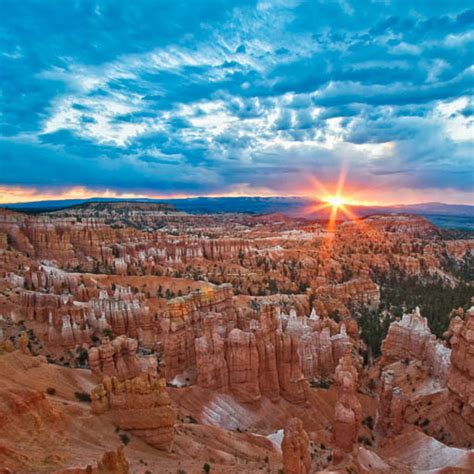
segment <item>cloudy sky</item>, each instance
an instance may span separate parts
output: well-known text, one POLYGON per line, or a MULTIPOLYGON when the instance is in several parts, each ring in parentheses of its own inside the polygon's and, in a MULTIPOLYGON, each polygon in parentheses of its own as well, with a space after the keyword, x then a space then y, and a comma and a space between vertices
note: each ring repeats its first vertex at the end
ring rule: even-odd
POLYGON ((76 196, 251 195, 318 195, 320 182, 331 191, 342 169, 347 173, 345 193, 360 201, 391 203, 436 201, 473 203, 474 131, 473 73, 474 13, 468 0, 327 0, 219 1, 215 0, 161 1, 0 0, 0 202, 76 196))

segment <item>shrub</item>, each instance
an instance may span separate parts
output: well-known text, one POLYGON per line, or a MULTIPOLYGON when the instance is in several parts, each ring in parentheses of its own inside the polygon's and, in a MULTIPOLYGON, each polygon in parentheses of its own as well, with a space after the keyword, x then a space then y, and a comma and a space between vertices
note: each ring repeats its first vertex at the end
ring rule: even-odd
POLYGON ((120 441, 121 439, 122 444, 126 445, 130 442, 130 438, 126 433, 122 433, 119 435, 120 441))
POLYGON ((358 438, 358 442, 361 443, 362 443, 368 446, 372 446, 372 442, 368 437, 364 436, 359 436, 358 438))
POLYGON ((85 348, 81 347, 77 349, 76 355, 76 359, 79 365, 83 366, 86 365, 86 364, 88 360, 88 352, 85 348))
POLYGON ((46 390, 46 393, 49 395, 55 395, 56 393, 56 389, 52 387, 48 387, 46 390))
POLYGON ((425 418, 419 425, 419 426, 424 427, 426 427, 429 423, 430 425, 430 420, 427 418, 425 418))
POLYGON ((329 379, 322 378, 318 380, 311 380, 310 383, 311 388, 315 388, 328 389, 330 388, 332 383, 329 379))
POLYGON ((211 466, 207 463, 206 462, 203 466, 203 470, 206 474, 210 472, 211 468, 211 466))
POLYGON ((85 392, 75 392, 74 394, 77 400, 81 401, 82 402, 91 402, 91 397, 89 393, 85 392))
POLYGON ((373 423, 373 418, 369 415, 364 419, 364 423, 369 429, 373 429, 374 424, 373 423))

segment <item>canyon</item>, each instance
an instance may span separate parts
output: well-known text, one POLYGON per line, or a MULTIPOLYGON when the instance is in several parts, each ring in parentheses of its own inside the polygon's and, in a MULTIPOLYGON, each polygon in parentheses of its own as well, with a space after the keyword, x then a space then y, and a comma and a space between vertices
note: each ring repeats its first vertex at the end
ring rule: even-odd
POLYGON ((474 292, 472 287, 474 238, 452 238, 422 217, 406 214, 374 215, 328 228, 326 222, 280 215, 218 214, 188 214, 159 203, 88 203, 50 212, 30 214, 0 209, 0 461, 4 473, 138 473, 263 472, 297 474, 324 472, 473 472, 474 466, 474 292), (401 289, 414 287, 416 305, 401 289), (438 301, 444 293, 451 306, 446 310, 438 301))

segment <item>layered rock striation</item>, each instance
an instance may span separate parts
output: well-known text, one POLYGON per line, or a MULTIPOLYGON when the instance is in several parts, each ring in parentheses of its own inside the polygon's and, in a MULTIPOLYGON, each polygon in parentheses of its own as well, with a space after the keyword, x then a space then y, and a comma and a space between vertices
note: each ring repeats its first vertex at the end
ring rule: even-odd
POLYGON ((376 427, 378 434, 384 438, 400 434, 404 425, 404 416, 407 405, 407 399, 402 390, 398 387, 394 386, 394 371, 387 370, 382 373, 381 378, 382 383, 380 391, 376 427))
POLYGON ((206 388, 212 383, 216 388, 227 388, 241 402, 253 402, 258 400, 264 395, 276 402, 281 396, 292 403, 302 403, 306 401, 308 393, 308 384, 303 375, 300 362, 298 337, 284 332, 280 328, 277 310, 274 305, 264 306, 258 323, 250 332, 235 328, 230 331, 227 337, 219 334, 216 328, 217 318, 213 316, 205 321, 214 327, 207 329, 204 336, 196 340, 198 384, 206 388), (208 374, 219 372, 211 382, 208 374))
POLYGON ((451 365, 449 370, 447 386, 450 392, 451 405, 454 412, 459 413, 462 417, 470 426, 474 428, 474 307, 471 307, 462 319, 458 317, 452 320, 449 330, 452 334, 450 341, 452 349, 451 354, 451 365))
POLYGON ((119 447, 116 451, 109 451, 105 452, 101 460, 98 461, 96 466, 89 465, 84 468, 73 468, 57 471, 52 474, 130 474, 130 465, 125 455, 123 447, 119 447))
POLYGON ((334 446, 334 458, 337 461, 343 458, 345 454, 351 453, 356 445, 359 431, 362 420, 362 408, 357 395, 358 374, 352 354, 352 350, 349 346, 346 353, 340 360, 335 373, 335 378, 338 389, 338 400, 335 407, 332 437, 334 446))
POLYGON ((141 367, 137 352, 138 344, 136 340, 124 336, 120 336, 112 341, 107 337, 103 338, 101 344, 97 347, 91 347, 88 352, 89 364, 91 370, 96 379, 100 381, 106 376, 112 377, 116 377, 120 380, 124 380, 136 377, 141 371, 141 367))
POLYGON ((164 380, 148 373, 143 373, 134 378, 123 381, 113 378, 105 377, 102 383, 93 390, 91 396, 93 413, 99 415, 108 411, 111 413, 114 424, 121 429, 129 431, 157 449, 170 451, 173 445, 174 435, 174 426, 176 419, 176 414, 166 389, 166 384, 164 380))
POLYGON ((236 326, 237 311, 232 302, 233 291, 230 285, 222 285, 193 292, 186 296, 173 299, 168 302, 161 320, 161 329, 164 341, 164 367, 166 379, 171 380, 177 376, 196 367, 196 353, 195 340, 203 335, 204 329, 203 323, 205 315, 211 312, 216 313, 219 324, 223 326, 222 330, 225 335, 236 326))
POLYGON ((391 323, 388 333, 382 344, 382 364, 385 365, 392 362, 411 358, 416 359, 424 363, 433 374, 443 382, 447 380, 449 366, 450 364, 451 350, 442 343, 436 339, 436 336, 432 334, 428 326, 427 319, 422 317, 417 308, 413 313, 403 315, 402 320, 391 323))
POLYGON ((283 457, 284 472, 287 474, 309 474, 311 471, 311 457, 309 451, 309 438, 305 430, 304 430, 302 421, 298 418, 291 418, 284 430, 284 435, 281 446, 283 457))

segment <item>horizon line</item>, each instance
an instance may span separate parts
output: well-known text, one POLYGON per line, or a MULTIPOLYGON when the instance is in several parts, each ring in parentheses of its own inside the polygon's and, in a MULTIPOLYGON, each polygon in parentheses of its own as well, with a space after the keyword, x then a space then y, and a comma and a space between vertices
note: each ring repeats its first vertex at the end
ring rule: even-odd
MULTIPOLYGON (((227 198, 231 199, 242 198, 261 198, 266 199, 277 198, 300 199, 312 200, 316 202, 325 202, 325 199, 303 194, 237 194, 230 193, 226 194, 182 195, 184 194, 170 195, 133 195, 133 194, 121 196, 113 195, 96 195, 84 197, 80 196, 51 198, 44 198, 18 201, 2 202, 0 197, 0 208, 12 205, 25 205, 44 202, 79 201, 104 200, 104 202, 111 201, 121 201, 125 202, 145 200, 152 200, 156 201, 163 200, 186 200, 203 198, 212 199, 227 198)), ((355 207, 396 207, 435 204, 454 206, 465 206, 474 207, 474 204, 470 204, 462 202, 452 203, 432 201, 417 201, 406 203, 379 203, 371 201, 352 201, 345 203, 345 205, 355 207)))

